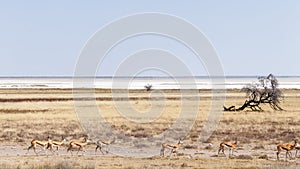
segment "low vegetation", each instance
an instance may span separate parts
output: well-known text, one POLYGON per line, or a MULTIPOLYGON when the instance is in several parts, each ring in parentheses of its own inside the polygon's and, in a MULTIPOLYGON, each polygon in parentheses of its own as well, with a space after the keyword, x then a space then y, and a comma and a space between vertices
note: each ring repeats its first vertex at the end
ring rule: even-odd
MULTIPOLYGON (((94 147, 87 147, 92 153, 82 156, 61 155, 57 156, 35 156, 33 152, 29 156, 24 156, 25 150, 30 144, 31 139, 46 139, 50 134, 54 140, 61 140, 61 136, 65 136, 67 140, 79 140, 88 135, 82 129, 75 113, 73 100, 57 100, 57 98, 72 98, 72 90, 63 89, 26 89, 22 90, 0 89, 0 98, 6 99, 4 103, 0 101, 0 148, 11 147, 20 150, 15 155, 6 156, 7 152, 1 151, 0 168, 56 168, 66 168, 70 166, 80 168, 163 168, 168 167, 179 168, 183 167, 190 168, 267 168, 298 167, 300 160, 296 159, 286 163, 282 161, 276 162, 276 145, 289 142, 296 138, 300 138, 300 118, 299 113, 300 91, 292 89, 282 91, 285 95, 285 100, 280 104, 286 111, 276 111, 268 105, 260 105, 264 112, 250 110, 241 112, 231 111, 223 112, 217 129, 205 143, 199 143, 199 135, 202 131, 203 123, 211 109, 211 94, 209 90, 199 90, 200 97, 199 114, 191 130, 184 139, 184 145, 179 150, 180 156, 169 158, 162 158, 158 157, 144 158, 119 157, 111 155, 102 155, 94 156, 94 147), (225 157, 215 157, 221 141, 233 141, 237 138, 238 144, 232 160, 225 157), (50 98, 45 100, 6 101, 13 98, 17 99, 26 98, 50 98)), ((152 102, 147 98, 150 93, 143 90, 129 91, 130 96, 146 98, 141 100, 137 99, 130 100, 132 107, 138 110, 147 110, 153 106, 165 106, 159 118, 149 123, 141 124, 130 122, 119 113, 112 99, 97 100, 97 104, 101 110, 102 115, 112 128, 126 136, 128 142, 145 148, 147 144, 131 141, 137 137, 147 139, 146 137, 161 133, 166 130, 173 124, 181 110, 180 94, 178 90, 167 90, 165 94, 168 99, 164 105, 156 101, 152 102)), ((226 105, 242 105, 244 101, 244 94, 237 90, 230 90, 226 92, 226 105)), ((113 95, 107 90, 100 90, 95 92, 97 98, 109 98, 113 95)), ((66 148, 61 148, 60 153, 66 153, 66 148)), ((125 144, 116 138, 119 145, 125 144)), ((227 156, 229 149, 224 149, 227 156)), ((123 98, 122 90, 119 97, 123 98)), ((161 145, 162 141, 154 144, 161 145)), ((280 159, 284 159, 283 152, 280 159)), ((120 103, 124 100, 115 100, 120 103)), ((104 134, 98 137, 106 137, 104 134)), ((108 136, 108 140, 114 136, 108 136)))

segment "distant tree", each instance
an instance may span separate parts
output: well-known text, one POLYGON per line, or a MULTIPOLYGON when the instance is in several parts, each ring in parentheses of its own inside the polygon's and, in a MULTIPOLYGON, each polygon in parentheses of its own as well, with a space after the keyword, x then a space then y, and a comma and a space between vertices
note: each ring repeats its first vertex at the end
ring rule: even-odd
POLYGON ((277 110, 283 110, 279 105, 281 100, 283 99, 283 95, 282 91, 278 88, 278 81, 275 77, 275 76, 271 74, 266 77, 259 77, 257 83, 251 84, 248 85, 243 88, 242 87, 242 91, 246 92, 248 98, 241 107, 237 108, 234 106, 227 107, 223 106, 225 112, 226 111, 241 111, 247 108, 249 108, 253 111, 263 111, 261 107, 259 106, 262 104, 269 104, 272 109, 277 110))
POLYGON ((152 89, 152 85, 150 84, 148 84, 144 86, 148 92, 149 91, 152 89))

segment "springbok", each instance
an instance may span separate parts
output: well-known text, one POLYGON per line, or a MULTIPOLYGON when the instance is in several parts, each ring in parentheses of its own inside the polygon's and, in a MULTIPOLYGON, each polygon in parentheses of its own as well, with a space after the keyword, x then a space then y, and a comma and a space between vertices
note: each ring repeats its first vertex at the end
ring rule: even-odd
POLYGON ((178 139, 180 140, 175 144, 171 144, 167 142, 163 143, 162 146, 162 147, 160 151, 160 155, 164 157, 165 153, 165 149, 167 148, 171 149, 170 156, 174 153, 176 153, 177 149, 179 148, 182 143, 183 145, 183 141, 182 139, 178 139))
POLYGON ((226 156, 225 152, 224 154, 225 147, 229 147, 229 158, 232 154, 233 156, 233 152, 236 148, 237 144, 237 140, 234 141, 236 142, 224 142, 220 143, 220 146, 218 152, 218 157, 220 153, 222 150, 222 153, 226 156))

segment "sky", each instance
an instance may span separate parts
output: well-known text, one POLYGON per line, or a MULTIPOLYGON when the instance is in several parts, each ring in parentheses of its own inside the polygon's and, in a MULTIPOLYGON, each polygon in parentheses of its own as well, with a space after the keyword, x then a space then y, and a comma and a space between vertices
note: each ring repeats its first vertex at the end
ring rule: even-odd
MULTIPOLYGON (((216 50, 224 72, 225 76, 258 76, 272 74, 280 76, 300 76, 300 0, 225 0, 208 0, 190 1, 162 0, 141 1, 137 0, 117 1, 54 0, 48 1, 30 0, 24 1, 11 0, 9 1, 0 1, 0 76, 73 76, 80 53, 84 46, 93 35, 107 24, 126 16, 146 12, 154 12, 168 14, 184 19, 199 29, 209 40, 216 50)), ((159 48, 172 52, 188 67, 194 76, 206 76, 207 72, 201 61, 197 60, 191 51, 181 44, 169 38, 150 35, 145 35, 128 39, 115 47, 111 52, 107 54, 106 58, 98 67, 97 76, 113 76, 121 62, 130 54, 142 49, 159 48)), ((161 75, 156 71, 148 71, 145 75, 161 75)))

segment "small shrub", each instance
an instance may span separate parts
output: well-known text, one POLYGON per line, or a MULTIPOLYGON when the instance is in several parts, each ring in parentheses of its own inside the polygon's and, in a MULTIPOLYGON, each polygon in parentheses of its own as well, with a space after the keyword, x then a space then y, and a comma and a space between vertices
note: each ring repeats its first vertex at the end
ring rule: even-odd
POLYGON ((240 155, 235 158, 237 159, 245 159, 252 160, 254 158, 252 156, 248 155, 240 155))
POLYGON ((184 149, 197 149, 197 145, 188 144, 184 146, 184 149))
POLYGON ((182 153, 177 153, 177 156, 184 156, 186 154, 182 153))
POLYGON ((254 147, 253 146, 252 150, 265 149, 263 145, 259 145, 254 147))
POLYGON ((181 167, 185 168, 183 167, 188 167, 187 163, 183 163, 182 162, 181 167))
POLYGON ((208 150, 209 150, 213 149, 213 145, 211 143, 204 148, 208 150))
POLYGON ((268 160, 268 155, 264 154, 266 155, 261 155, 257 158, 260 159, 264 159, 268 160))

